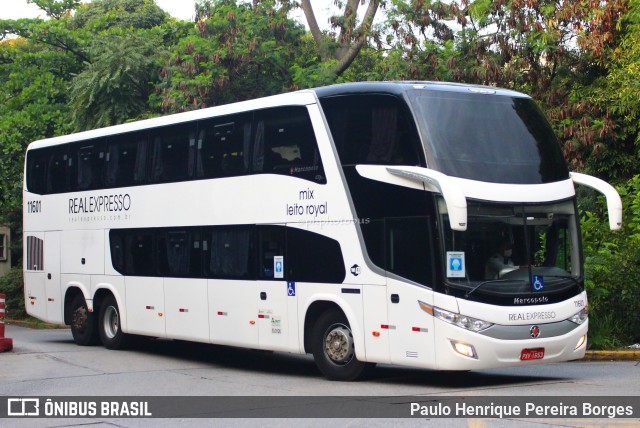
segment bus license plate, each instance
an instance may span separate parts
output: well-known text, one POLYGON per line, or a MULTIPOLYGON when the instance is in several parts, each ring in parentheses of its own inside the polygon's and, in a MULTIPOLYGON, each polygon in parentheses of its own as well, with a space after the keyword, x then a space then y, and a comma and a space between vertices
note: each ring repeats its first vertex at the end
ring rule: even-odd
POLYGON ((544 348, 534 348, 532 349, 523 349, 521 353, 520 360, 523 361, 534 360, 543 359, 544 355, 544 348))

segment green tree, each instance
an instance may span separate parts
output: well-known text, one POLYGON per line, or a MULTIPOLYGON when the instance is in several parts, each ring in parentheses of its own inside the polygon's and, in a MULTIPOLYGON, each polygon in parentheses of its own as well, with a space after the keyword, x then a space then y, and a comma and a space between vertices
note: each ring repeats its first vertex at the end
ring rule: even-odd
POLYGON ((148 100, 154 89, 154 83, 159 80, 160 65, 159 60, 163 55, 161 37, 148 30, 110 32, 96 39, 89 50, 92 62, 87 64, 86 68, 71 81, 69 92, 70 99, 69 103, 71 119, 76 130, 80 131, 122 123, 129 119, 135 118, 149 110, 148 100))
MULTIPOLYGON (((0 105, 0 222, 9 223, 14 233, 13 243, 20 244, 21 216, 21 189, 24 155, 27 145, 32 141, 67 133, 75 129, 84 129, 123 121, 147 112, 149 108, 147 101, 159 76, 160 66, 155 63, 164 51, 162 47, 173 44, 184 33, 187 24, 168 19, 167 15, 150 0, 95 0, 88 6, 74 0, 34 0, 33 2, 46 11, 50 19, 0 20, 0 105), (83 9, 81 14, 70 13, 77 8, 83 9), (150 25, 157 25, 150 29, 136 29, 150 25)), ((19 262, 21 254, 17 246, 14 261, 19 262)))
POLYGON ((588 161, 603 155, 604 148, 617 143, 611 111, 594 102, 591 89, 602 84, 602 80, 607 73, 605 66, 619 41, 621 20, 628 7, 627 0, 588 1, 522 0, 461 0, 450 2, 415 0, 395 0, 393 9, 389 14, 390 41, 405 53, 401 56, 390 55, 394 67, 405 73, 402 77, 450 80, 500 86, 524 91, 540 101, 549 114, 564 145, 564 152, 574 169, 584 169, 588 161), (397 64, 405 60, 409 65, 397 64))
MULTIPOLYGON (((326 83, 327 77, 333 75, 334 79, 345 72, 368 42, 372 36, 376 36, 374 29, 374 20, 377 12, 383 2, 376 0, 365 1, 357 0, 338 1, 337 4, 343 14, 330 17, 331 31, 322 31, 318 23, 310 0, 302 0, 301 5, 319 56, 314 67, 319 69, 315 72, 320 79, 319 84, 326 83), (360 21, 358 15, 359 6, 367 4, 366 10, 360 21)), ((298 82, 302 85, 313 84, 317 82, 298 82)), ((305 78, 313 78, 314 74, 308 74, 305 78)))
POLYGON ((68 15, 73 11, 81 4, 81 0, 27 0, 27 3, 35 4, 41 9, 46 12, 47 16, 56 19, 60 19, 68 15))
POLYGON ((303 27, 287 17, 291 6, 269 0, 255 1, 251 4, 232 0, 200 1, 196 8, 196 24, 190 34, 179 42, 162 72, 163 80, 159 86, 162 94, 161 106, 164 111, 172 112, 190 110, 278 93, 288 90, 292 86, 290 69, 294 62, 300 38, 304 33, 303 27))
MULTIPOLYGON (((606 111, 611 122, 606 124, 607 130, 612 129, 610 142, 601 146, 597 156, 587 158, 585 165, 592 173, 617 182, 623 182, 640 172, 640 127, 638 123, 640 116, 640 101, 637 94, 640 89, 640 1, 632 0, 628 3, 630 8, 619 24, 621 30, 619 40, 603 65, 607 70, 606 76, 600 78, 597 85, 592 85, 583 91, 585 96, 602 111, 606 111)), ((595 122, 594 131, 606 127, 604 123, 595 122)))
MULTIPOLYGON (((52 50, 47 47, 34 45, 23 39, 11 39, 0 42, 0 85, 3 89, 0 93, 0 222, 11 226, 14 237, 11 242, 19 247, 22 215, 22 175, 25 149, 31 141, 63 133, 68 131, 65 80, 76 63, 73 55, 52 50)), ((12 248, 14 255, 13 259, 17 262, 21 259, 20 247, 12 248)))
POLYGON ((95 32, 103 31, 116 27, 122 28, 149 29, 160 26, 166 22, 169 18, 168 14, 157 5, 154 0, 95 0, 91 2, 83 4, 78 6, 72 20, 72 24, 77 28, 83 28, 95 32))
POLYGON ((636 175, 626 183, 617 187, 623 202, 623 225, 621 230, 613 233, 608 229, 603 200, 591 201, 594 197, 592 193, 587 195, 580 203, 584 208, 581 226, 584 242, 584 249, 586 280, 591 317, 589 337, 592 348, 613 348, 640 342, 640 251, 640 175, 636 175))

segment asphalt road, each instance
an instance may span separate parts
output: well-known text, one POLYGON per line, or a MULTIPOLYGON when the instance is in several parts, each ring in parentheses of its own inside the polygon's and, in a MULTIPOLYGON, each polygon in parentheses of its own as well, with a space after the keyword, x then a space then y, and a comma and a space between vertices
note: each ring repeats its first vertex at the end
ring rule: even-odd
MULTIPOLYGON (((262 396, 419 396, 423 397, 564 396, 570 397, 593 396, 640 396, 640 363, 631 361, 617 362, 574 362, 458 373, 447 373, 378 365, 366 380, 348 383, 326 381, 316 368, 311 357, 278 353, 267 353, 227 347, 160 340, 139 341, 132 349, 124 351, 110 351, 100 347, 79 347, 74 344, 69 330, 34 330, 8 325, 6 335, 14 340, 14 351, 0 354, 0 396, 262 396)), ((511 418, 507 420, 467 419, 438 419, 437 426, 520 426, 535 427, 564 426, 640 426, 640 419, 590 420, 563 419, 541 420, 511 418)), ((65 419, 11 420, 9 426, 42 427, 65 426, 174 426, 175 420, 99 419, 65 419)), ((306 426, 361 426, 363 419, 326 419, 308 420, 247 419, 241 420, 223 419, 216 421, 216 426, 289 426, 293 423, 306 426)), ((412 426, 425 421, 413 419, 367 420, 367 426, 412 426)), ((179 425, 202 426, 206 421, 202 419, 182 419, 179 425)))

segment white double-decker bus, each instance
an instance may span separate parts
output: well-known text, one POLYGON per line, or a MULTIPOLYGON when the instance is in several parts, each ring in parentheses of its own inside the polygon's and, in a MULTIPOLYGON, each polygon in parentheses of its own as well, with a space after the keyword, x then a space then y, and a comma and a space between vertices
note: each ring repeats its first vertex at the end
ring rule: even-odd
POLYGON ((33 142, 26 154, 24 194, 24 261, 25 299, 28 313, 47 322, 68 324, 78 345, 101 343, 109 349, 123 348, 132 334, 295 353, 312 353, 321 372, 330 379, 352 380, 373 362, 446 370, 469 370, 579 359, 585 354, 588 315, 574 183, 585 184, 606 194, 612 230, 621 227, 621 200, 611 186, 595 178, 569 172, 551 127, 533 100, 521 93, 495 88, 427 82, 354 83, 301 91, 33 142))

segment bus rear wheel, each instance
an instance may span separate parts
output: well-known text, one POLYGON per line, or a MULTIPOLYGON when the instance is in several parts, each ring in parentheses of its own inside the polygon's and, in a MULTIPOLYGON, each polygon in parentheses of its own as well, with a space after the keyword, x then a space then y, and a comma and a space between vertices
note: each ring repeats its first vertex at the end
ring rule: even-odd
POLYGON ((77 294, 72 301, 71 314, 71 330, 75 343, 81 346, 90 346, 98 343, 98 333, 94 313, 89 312, 86 302, 82 294, 77 294))
POLYGON ((338 309, 331 309, 320 316, 314 326, 313 333, 313 355, 316 364, 325 377, 331 380, 349 381, 357 379, 368 365, 356 359, 355 353, 354 338, 345 315, 338 309))
POLYGON ((99 320, 98 327, 100 339, 103 345, 108 349, 114 349, 112 350, 122 349, 127 346, 129 336, 122 331, 121 326, 119 309, 116 301, 113 296, 107 296, 102 303, 100 307, 99 320))

